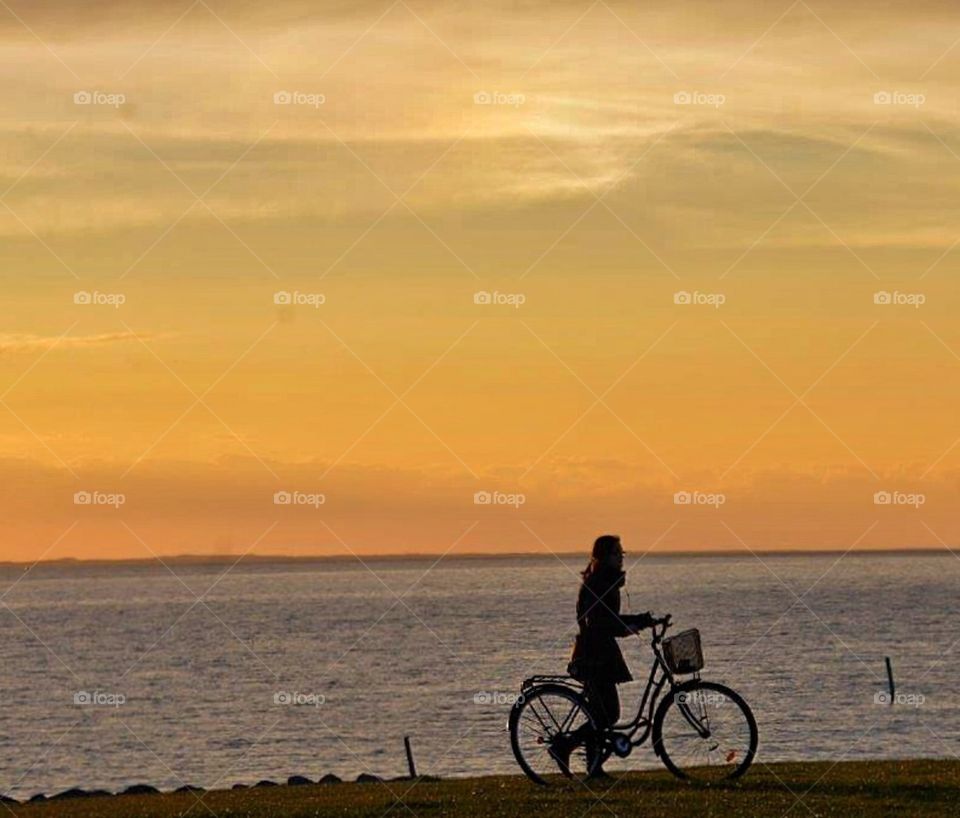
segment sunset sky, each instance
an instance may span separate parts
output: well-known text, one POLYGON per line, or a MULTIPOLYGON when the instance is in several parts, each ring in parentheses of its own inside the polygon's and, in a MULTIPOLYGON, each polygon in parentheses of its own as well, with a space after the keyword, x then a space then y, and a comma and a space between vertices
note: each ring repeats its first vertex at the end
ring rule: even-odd
POLYGON ((6 0, 0 9, 0 203, 3 326, 0 337, 0 560, 145 557, 186 553, 337 554, 578 550, 605 530, 622 534, 627 550, 951 547, 960 539, 960 323, 960 32, 953 3, 571 3, 295 2, 6 0), (674 492, 722 494, 723 505, 677 505, 674 492), (325 496, 322 505, 277 505, 277 491, 325 496), (476 491, 524 496, 521 506, 474 503, 476 491), (124 496, 121 506, 75 503, 76 491, 124 496), (279 291, 305 303, 275 303, 279 291), (479 292, 506 303, 474 303, 479 292), (902 493, 877 505, 875 492, 902 493))

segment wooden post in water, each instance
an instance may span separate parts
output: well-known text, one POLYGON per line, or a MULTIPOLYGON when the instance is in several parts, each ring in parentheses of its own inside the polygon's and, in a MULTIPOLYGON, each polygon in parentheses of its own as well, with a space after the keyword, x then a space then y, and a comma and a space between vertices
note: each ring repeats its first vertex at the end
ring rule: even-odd
POLYGON ((417 777, 416 768, 409 735, 404 737, 404 742, 410 778, 413 779, 417 777))
POLYGON ((890 705, 894 705, 895 693, 895 687, 892 668, 892 665, 890 657, 885 657, 886 668, 887 672, 890 697, 890 705))

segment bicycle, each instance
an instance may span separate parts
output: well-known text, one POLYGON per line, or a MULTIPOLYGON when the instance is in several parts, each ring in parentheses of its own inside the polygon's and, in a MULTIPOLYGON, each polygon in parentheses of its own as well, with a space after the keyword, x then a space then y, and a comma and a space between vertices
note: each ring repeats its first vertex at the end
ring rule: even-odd
POLYGON ((520 694, 510 713, 509 728, 513 752, 524 773, 535 782, 544 786, 557 774, 568 777, 591 774, 612 755, 625 758, 651 738, 654 753, 675 777, 708 784, 740 777, 749 769, 758 748, 758 730, 755 718, 745 700, 731 688, 699 678, 703 663, 698 630, 692 629, 664 639, 672 620, 669 615, 653 621, 651 643, 654 659, 635 718, 601 731, 588 703, 583 684, 568 676, 535 675, 523 681, 520 694), (568 764, 561 766, 549 750, 559 741, 568 740, 574 734, 587 737, 571 754, 568 764))

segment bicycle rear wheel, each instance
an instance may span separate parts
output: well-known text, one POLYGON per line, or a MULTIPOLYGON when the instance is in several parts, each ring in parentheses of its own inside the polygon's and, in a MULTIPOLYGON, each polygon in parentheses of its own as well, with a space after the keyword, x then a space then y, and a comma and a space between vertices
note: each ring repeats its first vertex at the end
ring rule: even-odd
POLYGON ((654 718, 653 747, 667 768, 678 777, 705 783, 711 783, 736 778, 744 774, 753 761, 758 743, 758 731, 755 719, 749 707, 739 694, 724 685, 698 680, 692 680, 674 688, 659 706, 654 718))
POLYGON ((509 725, 513 752, 524 773, 536 783, 544 785, 557 781, 563 776, 578 777, 588 775, 600 760, 595 748, 598 741, 597 722, 587 706, 584 696, 575 689, 559 684, 549 684, 532 688, 523 694, 511 710, 509 725), (557 756, 565 758, 569 755, 565 771, 557 756))

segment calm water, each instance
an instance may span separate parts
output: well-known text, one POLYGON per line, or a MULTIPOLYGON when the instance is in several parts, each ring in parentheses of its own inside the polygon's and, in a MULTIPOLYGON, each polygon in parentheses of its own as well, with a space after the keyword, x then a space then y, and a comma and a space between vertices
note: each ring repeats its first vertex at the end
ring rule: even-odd
MULTIPOLYGON (((410 733, 421 771, 446 776, 516 771, 504 728, 511 698, 526 674, 561 671, 569 653, 579 560, 538 559, 445 559, 432 569, 429 559, 356 563, 265 564, 235 568, 217 581, 225 566, 175 567, 177 578, 161 567, 37 567, 9 591, 0 610, 0 790, 19 797, 77 786, 115 789, 140 781, 171 789, 186 783, 209 787, 332 772, 349 779, 364 771, 397 776, 405 771, 402 737, 410 733), (101 703, 75 704, 77 694, 86 692, 101 703)), ((762 760, 948 756, 960 753, 960 710, 956 703, 956 658, 949 650, 960 634, 956 605, 960 560, 947 556, 831 556, 722 558, 645 558, 628 573, 629 609, 673 612, 677 625, 701 627, 707 661, 704 676, 731 684, 751 702, 760 724, 762 760), (883 656, 892 655, 899 689, 912 698, 895 708, 874 704, 874 694, 886 686, 883 656)), ((650 657, 647 644, 631 639, 623 649, 637 677, 650 657)), ((0 590, 15 582, 23 572, 2 569, 0 590)), ((636 694, 636 684, 620 688, 626 703, 636 694)), ((650 763, 644 748, 630 762, 650 763)))

